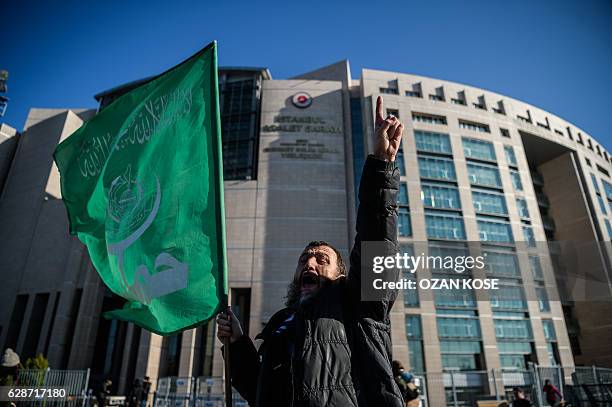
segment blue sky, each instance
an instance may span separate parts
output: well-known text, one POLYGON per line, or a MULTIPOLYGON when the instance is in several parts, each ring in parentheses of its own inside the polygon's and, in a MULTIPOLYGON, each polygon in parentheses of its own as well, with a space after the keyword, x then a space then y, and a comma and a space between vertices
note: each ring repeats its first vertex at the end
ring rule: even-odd
POLYGON ((358 78, 362 67, 412 73, 465 83, 495 91, 538 106, 574 123, 612 150, 612 108, 612 4, 609 0, 575 1, 377 1, 367 2, 317 1, 290 2, 192 1, 63 1, 32 2, 7 0, 2 5, 2 40, 0 50, 0 67, 10 71, 8 96, 11 100, 6 116, 1 121, 21 130, 30 107, 96 107, 93 94, 122 83, 161 72, 189 56, 213 39, 218 40, 220 65, 264 66, 270 69, 274 78, 286 78, 343 59, 350 59, 353 77, 358 78))

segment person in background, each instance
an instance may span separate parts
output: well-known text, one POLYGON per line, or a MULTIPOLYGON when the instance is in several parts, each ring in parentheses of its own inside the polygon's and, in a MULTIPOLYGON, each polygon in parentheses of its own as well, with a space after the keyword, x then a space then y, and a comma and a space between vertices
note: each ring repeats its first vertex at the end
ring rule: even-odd
POLYGON ((21 367, 19 355, 10 348, 7 348, 4 353, 1 360, 0 375, 0 386, 14 386, 18 385, 18 372, 21 367))
POLYGON ((514 400, 512 404, 513 407, 528 407, 532 406, 532 403, 528 400, 526 399, 525 394, 522 388, 518 387, 513 387, 514 400))
POLYGON ((146 407, 149 393, 150 392, 151 384, 149 376, 145 376, 143 381, 142 382, 142 392, 141 407, 146 407))
POLYGON ((394 379, 398 386, 404 399, 406 407, 419 407, 419 390, 413 381, 414 377, 411 373, 405 371, 404 367, 400 361, 394 360, 392 363, 392 368, 394 379))
POLYGON ((546 395, 546 400, 549 405, 555 407, 560 406, 563 400, 563 396, 557 388, 553 385, 549 379, 545 379, 545 384, 542 390, 546 395))

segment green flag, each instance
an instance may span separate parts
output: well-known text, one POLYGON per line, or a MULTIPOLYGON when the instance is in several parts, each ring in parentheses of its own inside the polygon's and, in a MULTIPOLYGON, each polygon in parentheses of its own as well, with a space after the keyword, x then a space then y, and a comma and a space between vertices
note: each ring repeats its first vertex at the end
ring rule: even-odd
POLYGON ((221 146, 216 43, 212 43, 189 59, 117 99, 59 145, 55 152, 55 160, 60 172, 62 196, 68 211, 71 234, 75 234, 87 247, 92 262, 105 284, 115 293, 128 300, 124 308, 109 312, 104 316, 133 322, 155 333, 167 335, 201 324, 211 318, 220 308, 227 291, 221 146))

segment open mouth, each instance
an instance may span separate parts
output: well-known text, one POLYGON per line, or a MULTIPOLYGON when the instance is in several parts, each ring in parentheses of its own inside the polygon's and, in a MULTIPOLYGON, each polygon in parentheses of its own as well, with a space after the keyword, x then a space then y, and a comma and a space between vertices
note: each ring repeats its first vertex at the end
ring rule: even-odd
POLYGON ((309 271, 307 271, 302 274, 301 281, 301 287, 302 291, 310 291, 317 288, 319 285, 319 278, 317 274, 313 272, 309 271))

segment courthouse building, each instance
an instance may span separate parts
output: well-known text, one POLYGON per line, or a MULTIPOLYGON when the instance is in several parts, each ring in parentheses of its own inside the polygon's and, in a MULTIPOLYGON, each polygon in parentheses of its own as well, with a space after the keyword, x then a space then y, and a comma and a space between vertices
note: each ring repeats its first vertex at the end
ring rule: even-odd
MULTIPOLYGON (((426 374, 431 406, 443 405, 450 384, 441 372, 456 371, 461 402, 476 394, 494 394, 494 387, 507 385, 491 371, 527 369, 530 362, 545 366, 612 365, 612 346, 602 338, 612 338, 610 255, 608 244, 612 233, 612 157, 596 140, 575 125, 541 109, 500 94, 462 84, 408 74, 365 69, 353 80, 347 60, 286 80, 274 80, 266 68, 233 67, 220 69, 227 242, 231 300, 249 335, 254 338, 274 312, 280 310, 301 249, 311 240, 328 240, 347 257, 353 240, 360 172, 367 154, 373 150, 374 103, 378 95, 384 96, 386 110, 404 121, 406 129, 397 163, 402 174, 399 201, 399 238, 404 252, 436 254, 486 253, 488 266, 473 277, 499 277, 501 288, 492 296, 467 290, 402 292, 391 313, 394 356, 414 372, 426 374), (581 266, 568 271, 567 258, 581 266)), ((159 337, 126 322, 103 320, 101 313, 121 306, 123 301, 106 289, 93 269, 81 243, 67 234, 68 226, 52 155, 55 146, 97 111, 77 109, 31 109, 22 134, 3 127, 0 148, 0 278, 0 345, 16 349, 24 358, 41 351, 55 368, 91 368, 93 381, 112 378, 116 392, 125 393, 135 377, 200 376, 222 377, 223 363, 212 323, 169 337, 159 337)), ((144 79, 95 95, 102 109, 119 96, 142 83, 144 79)), ((445 276, 444 270, 424 270, 421 277, 445 276)))

